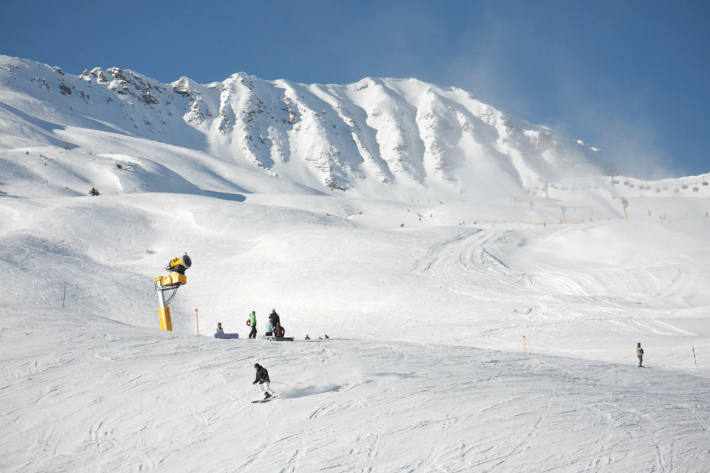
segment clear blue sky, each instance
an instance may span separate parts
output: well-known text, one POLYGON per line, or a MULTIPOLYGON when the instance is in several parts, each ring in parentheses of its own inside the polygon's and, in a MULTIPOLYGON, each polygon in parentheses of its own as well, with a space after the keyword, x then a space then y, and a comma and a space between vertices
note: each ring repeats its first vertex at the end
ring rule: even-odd
POLYGON ((129 68, 168 83, 184 74, 202 83, 220 80, 241 70, 265 79, 283 78, 297 82, 348 83, 366 76, 414 77, 444 86, 452 85, 465 88, 482 100, 514 116, 538 124, 544 124, 601 147, 621 170, 648 178, 659 164, 674 176, 710 172, 710 129, 710 1, 571 1, 334 1, 130 1, 31 1, 3 0, 0 10, 0 53, 58 65, 74 75, 94 66, 129 68))

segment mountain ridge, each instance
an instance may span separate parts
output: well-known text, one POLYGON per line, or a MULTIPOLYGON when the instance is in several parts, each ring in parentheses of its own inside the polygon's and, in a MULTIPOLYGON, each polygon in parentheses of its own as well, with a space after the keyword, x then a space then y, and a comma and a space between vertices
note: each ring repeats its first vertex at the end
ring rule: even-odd
MULTIPOLYGON (((366 78, 351 84, 300 84, 281 79, 263 80, 243 72, 235 73, 222 81, 200 84, 185 76, 166 84, 129 69, 96 67, 73 77, 59 68, 24 59, 0 56, 0 82, 5 90, 0 97, 5 112, 21 117, 20 121, 44 120, 51 125, 33 126, 24 123, 18 134, 35 141, 57 144, 53 127, 77 127, 144 138, 203 151, 224 160, 264 171, 268 175, 286 177, 300 185, 328 190, 346 190, 365 187, 375 191, 394 184, 407 188, 463 193, 480 186, 512 194, 543 181, 554 181, 573 174, 599 174, 591 147, 557 135, 547 127, 529 125, 477 100, 471 93, 454 87, 443 88, 414 79, 366 78)), ((23 139, 0 138, 0 143, 11 148, 23 139)))

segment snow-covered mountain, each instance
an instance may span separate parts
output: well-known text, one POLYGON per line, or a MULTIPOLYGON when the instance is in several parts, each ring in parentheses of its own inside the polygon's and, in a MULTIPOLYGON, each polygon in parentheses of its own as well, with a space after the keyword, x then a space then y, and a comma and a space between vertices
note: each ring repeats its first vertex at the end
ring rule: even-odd
POLYGON ((14 147, 44 143, 73 147, 83 145, 79 134, 98 133, 137 137, 206 152, 228 163, 237 163, 317 189, 367 188, 369 194, 395 187, 477 194, 479 188, 489 194, 508 193, 546 181, 556 181, 565 176, 595 174, 590 147, 556 135, 552 130, 517 121, 460 89, 439 87, 413 79, 363 79, 351 85, 296 84, 285 80, 265 81, 244 73, 234 74, 224 81, 200 85, 185 76, 168 85, 119 67, 87 69, 78 76, 67 75, 60 68, 0 55, 1 145, 14 147))
POLYGON ((75 77, 33 61, 0 57, 0 471, 346 472, 707 472, 710 417, 710 174, 655 181, 601 175, 594 164, 600 154, 583 142, 568 141, 545 128, 519 123, 457 89, 443 89, 414 80, 366 79, 351 85, 303 85, 236 75, 220 83, 201 85, 185 78, 166 85, 129 71, 93 69, 75 77), (174 332, 161 332, 153 280, 183 250, 193 258, 185 284, 170 303, 174 332), (244 339, 246 314, 255 309, 260 334, 271 308, 278 310, 293 344, 244 339), (267 404, 255 404, 254 361, 268 367, 278 398, 267 404), (211 339, 217 321, 241 340, 211 339), (645 370, 636 367, 637 342, 646 347, 645 370))

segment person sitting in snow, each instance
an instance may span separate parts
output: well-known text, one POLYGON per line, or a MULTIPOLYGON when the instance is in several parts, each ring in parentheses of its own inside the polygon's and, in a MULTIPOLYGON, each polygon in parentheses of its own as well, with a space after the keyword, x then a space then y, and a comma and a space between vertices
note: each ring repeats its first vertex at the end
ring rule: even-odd
POLYGON ((259 384, 259 387, 263 390, 265 395, 263 399, 267 399, 271 397, 273 392, 274 391, 270 392, 270 380, 268 372, 266 368, 255 362, 254 367, 256 370, 256 377, 253 384, 259 384))
POLYGON ((281 324, 279 323, 277 323, 275 327, 273 332, 274 336, 279 337, 281 337, 280 338, 285 336, 285 330, 281 324))
POLYGON ((249 316, 249 326, 251 326, 251 331, 248 337, 248 338, 253 339, 255 339, 257 334, 256 325, 256 320, 255 311, 252 311, 249 316))
POLYGON ((643 364, 643 357, 644 351, 642 347, 641 346, 641 342, 637 343, 636 351, 638 359, 639 359, 639 363, 638 367, 643 367, 642 362, 643 364))
POLYGON ((222 323, 220 321, 217 325, 216 331, 215 335, 219 334, 222 335, 224 334, 224 331, 222 327, 222 323))

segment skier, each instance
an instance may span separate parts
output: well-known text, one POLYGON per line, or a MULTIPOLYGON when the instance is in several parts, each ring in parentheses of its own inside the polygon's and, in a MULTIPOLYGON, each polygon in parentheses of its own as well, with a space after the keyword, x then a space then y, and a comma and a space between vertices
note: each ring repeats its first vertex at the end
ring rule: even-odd
POLYGON ((258 384, 265 394, 264 399, 269 399, 273 394, 269 392, 270 390, 270 380, 268 372, 266 368, 255 362, 254 367, 256 370, 256 377, 253 384, 258 384))
POLYGON ((256 320, 255 311, 252 311, 249 316, 249 324, 251 327, 251 331, 248 337, 248 338, 253 339, 255 339, 257 334, 256 324, 256 320))
POLYGON ((222 335, 224 334, 224 331, 222 327, 222 323, 220 321, 217 325, 216 331, 215 335, 219 334, 222 335))
POLYGON ((643 367, 643 357, 644 351, 642 347, 641 346, 641 342, 637 343, 636 351, 638 359, 639 359, 639 363, 638 367, 643 367))

